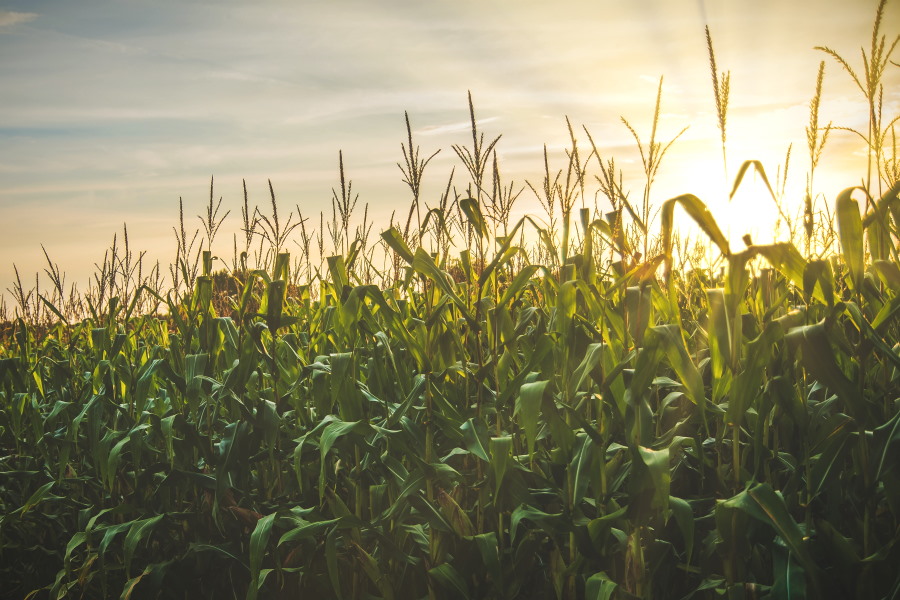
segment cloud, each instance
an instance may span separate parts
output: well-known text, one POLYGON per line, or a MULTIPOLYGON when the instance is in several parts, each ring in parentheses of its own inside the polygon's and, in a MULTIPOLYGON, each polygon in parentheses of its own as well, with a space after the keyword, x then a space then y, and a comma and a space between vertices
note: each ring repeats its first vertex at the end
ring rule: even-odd
POLYGON ((35 13, 28 13, 8 11, 0 9, 0 30, 20 24, 30 22, 39 16, 35 13))
MULTIPOLYGON (((416 134, 427 135, 435 135, 468 130, 471 128, 471 120, 466 121, 462 121, 450 124, 423 127, 417 130, 416 134)), ((476 120, 476 125, 480 125, 498 120, 498 117, 490 117, 476 120)))

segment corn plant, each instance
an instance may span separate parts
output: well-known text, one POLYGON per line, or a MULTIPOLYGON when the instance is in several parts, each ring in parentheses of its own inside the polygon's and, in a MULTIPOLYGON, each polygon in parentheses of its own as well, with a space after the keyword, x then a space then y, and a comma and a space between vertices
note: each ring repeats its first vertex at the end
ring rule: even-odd
MULTIPOLYGON (((113 242, 80 315, 60 307, 64 279, 50 258, 51 297, 17 283, 18 315, 0 328, 0 592, 2 598, 137 597, 516 598, 892 598, 900 589, 900 402, 900 259, 900 183, 875 198, 866 186, 836 193, 827 214, 809 212, 816 228, 833 230, 838 253, 801 253, 791 241, 732 249, 703 199, 689 193, 660 202, 658 226, 650 217, 649 190, 665 149, 653 135, 645 150, 644 205, 632 211, 614 161, 597 151, 582 160, 571 128, 567 170, 552 171, 545 151, 543 185, 531 188, 543 200, 550 224, 529 216, 507 223, 517 193, 495 166, 490 187, 482 181, 496 141, 484 145, 469 103, 474 149, 455 148, 475 187, 470 196, 451 195, 451 179, 437 204, 420 218, 417 186, 410 210, 422 228, 413 235, 392 224, 380 233, 390 272, 375 274, 368 216, 355 228, 350 219, 356 200, 341 168, 332 221, 307 231, 305 218, 281 220, 271 183, 271 214, 242 206, 245 242, 229 273, 214 271, 212 240, 221 222, 211 191, 199 252, 180 215, 170 290, 140 275, 139 260, 113 242), (710 264, 677 233, 685 215, 696 224, 717 257, 710 264), (590 156, 601 166, 597 179, 613 210, 584 206, 590 156), (301 257, 293 263, 287 242, 299 227, 301 257), (59 318, 36 320, 36 305, 59 318)), ((424 168, 408 129, 405 176, 411 189, 424 168)), ((753 168, 768 182, 760 163, 747 161, 732 186, 753 168)))

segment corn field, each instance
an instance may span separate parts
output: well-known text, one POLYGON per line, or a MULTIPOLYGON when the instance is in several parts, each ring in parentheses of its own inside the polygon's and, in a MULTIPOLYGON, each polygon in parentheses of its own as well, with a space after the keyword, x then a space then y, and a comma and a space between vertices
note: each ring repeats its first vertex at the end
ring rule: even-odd
MULTIPOLYGON (((501 179, 492 142, 478 132, 470 99, 473 147, 453 147, 470 179, 464 194, 448 189, 435 208, 418 198, 425 165, 409 130, 401 169, 414 197, 409 211, 371 239, 367 215, 355 229, 350 218, 357 200, 342 170, 331 222, 312 232, 303 217, 279 219, 273 190, 270 214, 242 207, 247 243, 235 246, 232 268, 216 272, 211 244, 222 219, 212 191, 199 246, 181 224, 168 288, 158 267, 141 275, 131 249, 114 249, 80 303, 70 303, 61 284, 45 294, 17 286, 20 308, 0 336, 0 598, 561 598, 900 598, 900 446, 900 179, 895 155, 887 155, 894 125, 873 109, 867 136, 870 160, 866 183, 818 200, 811 191, 791 241, 733 249, 701 199, 686 193, 651 208, 649 186, 667 145, 650 139, 644 207, 633 207, 619 186, 614 161, 579 155, 574 132, 567 165, 531 187, 548 218, 509 219, 520 190, 501 179), (675 221, 693 222, 712 249, 691 258, 675 221), (613 209, 588 208, 583 187, 593 166, 613 209)), ((890 67, 891 44, 874 35, 863 82, 876 108, 878 70, 890 67)), ((829 130, 810 121, 812 170, 829 130)), ((766 179, 760 164, 750 161, 739 171, 735 187, 751 169, 766 179)))

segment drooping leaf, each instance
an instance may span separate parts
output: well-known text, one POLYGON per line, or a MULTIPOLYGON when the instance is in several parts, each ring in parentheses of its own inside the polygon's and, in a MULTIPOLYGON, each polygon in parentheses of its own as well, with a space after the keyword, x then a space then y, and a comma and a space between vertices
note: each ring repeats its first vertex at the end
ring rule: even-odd
POLYGON ((464 423, 459 427, 463 432, 463 439, 467 449, 474 455, 486 462, 490 462, 488 446, 490 437, 486 426, 482 420, 471 418, 464 423))
POLYGON ((477 200, 470 198, 466 198, 459 201, 459 206, 469 223, 477 234, 482 237, 487 237, 489 233, 486 222, 483 216, 477 200))
POLYGON ((676 205, 680 205, 719 249, 724 256, 730 255, 730 250, 728 242, 712 215, 704 203, 699 198, 692 194, 684 194, 665 201, 662 205, 661 210, 663 248, 666 258, 666 268, 667 274, 671 269, 672 235, 673 231, 674 211, 676 205))
POLYGON ((161 514, 154 517, 151 517, 133 522, 130 527, 126 536, 124 544, 124 558, 126 573, 130 573, 132 560, 138 543, 147 538, 158 523, 166 516, 161 514))
POLYGON ((404 240, 401 233, 394 227, 392 227, 380 234, 382 238, 394 252, 410 265, 413 263, 414 257, 412 252, 404 240))

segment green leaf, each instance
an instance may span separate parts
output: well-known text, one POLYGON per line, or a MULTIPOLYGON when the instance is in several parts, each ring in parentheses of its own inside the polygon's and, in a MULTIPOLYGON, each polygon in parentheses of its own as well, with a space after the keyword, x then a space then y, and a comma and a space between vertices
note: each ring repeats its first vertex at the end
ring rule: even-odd
MULTIPOLYGON (((340 255, 328 256, 326 260, 332 278, 332 282, 335 286, 339 298, 341 295, 341 291, 347 286, 349 286, 350 282, 343 256, 340 255)), ((270 287, 276 283, 273 281, 270 287)))
POLYGON ((841 398, 851 415, 857 418, 861 416, 859 403, 863 400, 857 397, 855 387, 839 367, 829 340, 824 321, 811 325, 793 328, 785 335, 785 339, 794 348, 801 348, 802 363, 814 377, 826 385, 841 398))
POLYGON ((510 518, 510 540, 515 542, 520 522, 526 519, 533 522, 541 529, 551 535, 558 533, 565 527, 566 522, 562 513, 556 514, 547 513, 535 507, 522 504, 514 510, 510 518))
POLYGON ((773 600, 804 600, 808 597, 804 570, 784 545, 777 543, 772 545, 773 571, 775 578, 770 592, 773 600))
POLYGON ((356 368, 355 359, 352 353, 348 352, 342 352, 329 355, 329 363, 331 367, 330 388, 333 404, 337 405, 340 417, 345 421, 359 421, 363 416, 364 412, 362 396, 357 391, 355 374, 356 368))
POLYGON ((747 490, 748 495, 755 501, 761 510, 765 513, 767 520, 781 537, 791 551, 798 559, 810 575, 817 590, 821 592, 818 583, 818 569, 807 549, 800 528, 790 515, 782 497, 777 494, 768 484, 758 484, 747 490))
POLYGON ((224 547, 210 544, 191 543, 188 549, 188 554, 191 554, 205 552, 213 552, 231 560, 235 563, 249 569, 245 562, 234 554, 225 549, 224 547))
POLYGON ((878 464, 875 477, 876 481, 880 480, 883 472, 887 469, 890 470, 898 465, 900 454, 900 448, 896 448, 900 443, 900 412, 888 421, 874 430, 874 437, 881 447, 878 453, 878 464))
MULTIPOLYGON (((145 579, 149 579, 152 585, 150 589, 152 589, 158 592, 162 585, 167 569, 176 561, 171 560, 167 561, 148 564, 141 573, 127 581, 119 600, 128 600, 132 597, 135 588, 138 583, 145 579)), ((141 591, 146 591, 148 586, 144 585, 141 591)))
POLYGON ((26 512, 44 500, 48 493, 55 483, 54 481, 50 481, 39 488, 35 491, 18 511, 20 519, 26 512))
POLYGON ((900 296, 895 296, 883 305, 876 315, 872 322, 872 327, 877 331, 881 332, 892 322, 895 315, 900 309, 900 296))
POLYGON ((325 542, 325 550, 326 562, 329 578, 336 596, 339 600, 343 600, 341 584, 341 574, 338 567, 337 552, 338 529, 336 526, 327 534, 325 542))
POLYGON ((866 229, 872 226, 879 220, 883 220, 886 216, 885 214, 887 210, 895 211, 900 204, 900 181, 896 181, 892 186, 875 204, 875 210, 868 212, 863 221, 863 225, 866 229))
POLYGON ((439 490, 436 499, 440 507, 442 513, 456 534, 462 537, 469 537, 474 535, 474 527, 469 517, 452 496, 443 490, 439 490))
POLYGON ((257 596, 259 588, 260 569, 262 561, 268 542, 275 519, 277 513, 271 513, 258 520, 250 538, 250 568, 251 582, 248 587, 247 600, 254 600, 257 596))
POLYGON ((483 286, 488 280, 493 272, 498 268, 507 263, 516 255, 524 252, 521 248, 510 246, 513 240, 517 229, 525 222, 521 219, 503 240, 494 257, 485 267, 479 277, 478 282, 479 287, 483 286))
POLYGON ((278 542, 279 546, 285 543, 300 541, 315 536, 337 523, 340 519, 337 518, 328 520, 304 523, 282 535, 278 542))
POLYGON ((809 486, 812 490, 813 497, 817 496, 825 489, 831 474, 841 462, 845 453, 850 432, 847 424, 853 422, 844 415, 845 421, 839 425, 837 429, 829 433, 825 447, 813 464, 810 474, 809 486))
POLYGON ((390 580, 385 573, 383 573, 375 559, 358 544, 353 543, 353 548, 355 548, 359 560, 365 572, 371 581, 376 585, 384 600, 392 600, 395 596, 390 580))
POLYGON ((859 306, 852 302, 846 302, 845 306, 853 321, 857 327, 875 347, 879 349, 883 356, 893 363, 895 368, 900 368, 900 355, 886 343, 871 324, 867 320, 859 306))
POLYGON ((515 413, 519 415, 519 420, 525 434, 530 456, 534 454, 534 445, 538 428, 538 420, 543 399, 549 381, 545 380, 523 384, 516 400, 515 413))
POLYGON ((669 507, 673 514, 680 531, 685 544, 685 550, 686 552, 685 563, 690 564, 693 552, 694 541, 695 523, 693 512, 690 504, 686 501, 671 495, 669 498, 669 507))
POLYGON ((864 272, 864 248, 863 227, 858 202, 852 198, 852 194, 855 190, 862 189, 857 186, 845 189, 838 196, 836 203, 836 217, 842 250, 851 278, 851 283, 854 289, 860 289, 864 272))
POLYGON ((730 191, 729 200, 732 200, 738 189, 747 171, 752 167, 761 177, 773 201, 778 204, 775 194, 769 182, 762 164, 759 160, 746 160, 741 166, 737 175, 731 193, 730 191))
POLYGON ((382 238, 394 252, 395 252, 405 261, 410 265, 413 263, 414 257, 412 252, 404 240, 401 233, 394 227, 391 228, 381 233, 382 238))
POLYGON ((101 530, 104 534, 98 547, 98 554, 102 565, 105 561, 105 556, 107 549, 117 535, 130 527, 133 522, 126 522, 121 524, 111 525, 101 530))
POLYGON ((469 324, 477 329, 479 325, 468 309, 465 303, 453 289, 448 281, 447 275, 439 269, 430 255, 422 248, 418 248, 414 256, 413 267, 415 271, 431 279, 443 293, 450 297, 452 301, 469 324))
POLYGON ((477 201, 472 198, 466 198, 459 201, 459 206, 466 217, 469 223, 480 237, 487 237, 489 233, 486 222, 483 217, 477 201))
POLYGON ((643 341, 644 334, 649 324, 651 315, 651 288, 645 284, 641 286, 633 286, 626 288, 625 301, 625 305, 629 328, 630 335, 634 339, 637 346, 641 346, 643 341))
POLYGON ((491 437, 489 445, 491 460, 491 466, 494 477, 494 484, 495 494, 498 493, 511 459, 512 441, 512 437, 508 436, 501 437, 491 437))
POLYGON ((638 446, 638 455, 646 468, 653 491, 651 503, 651 508, 658 510, 669 508, 669 492, 671 481, 671 476, 669 468, 669 449, 653 450, 642 446, 638 446))
POLYGON ((569 472, 574 473, 574 477, 572 480, 572 500, 574 506, 579 506, 584 497, 590 478, 589 470, 593 462, 593 456, 594 444, 590 436, 584 434, 580 434, 576 443, 572 459, 569 465, 569 472))
MULTIPOLYGON (((763 368, 748 368, 738 374, 732 386, 732 392, 725 418, 726 425, 741 424, 746 411, 762 390, 760 383, 763 379, 763 368)), ((763 349, 764 353, 757 347, 747 352, 752 356, 754 351, 765 356, 769 355, 768 348, 763 349)))
POLYGON ((126 536, 124 544, 124 558, 126 573, 130 574, 131 568, 131 564, 137 544, 151 533, 154 527, 163 519, 164 515, 161 514, 156 516, 133 522, 130 527, 126 536))
POLYGON ((830 261, 822 259, 816 259, 808 262, 803 274, 803 285, 804 295, 808 298, 815 296, 818 299, 827 303, 829 307, 834 306, 834 281, 832 269, 830 261))
POLYGON ((139 375, 133 394, 137 413, 143 412, 144 406, 148 398, 149 388, 156 373, 162 366, 165 361, 162 359, 154 359, 143 366, 139 375))
POLYGON ((570 328, 576 312, 577 306, 577 297, 578 287, 575 281, 565 281, 559 288, 556 307, 554 315, 555 325, 555 331, 559 332, 564 344, 571 336, 570 328))
POLYGON ((325 481, 325 476, 327 464, 326 458, 328 453, 336 442, 342 437, 352 432, 358 433, 369 430, 369 425, 361 421, 347 422, 338 420, 334 420, 322 431, 320 442, 320 456, 319 495, 320 502, 323 500, 326 488, 325 481))
POLYGON ((706 290, 707 300, 709 308, 709 319, 707 329, 713 376, 717 379, 722 377, 726 366, 730 366, 732 362, 731 351, 732 346, 731 337, 731 323, 726 306, 724 289, 720 288, 706 290))
POLYGON ((599 572, 592 575, 585 581, 585 600, 610 600, 618 587, 618 584, 611 580, 605 572, 599 572))
POLYGON ((61 313, 59 309, 42 295, 38 293, 38 297, 60 320, 68 326, 69 322, 67 318, 61 313))
POLYGON ((900 292, 900 266, 891 261, 883 260, 875 260, 872 264, 873 270, 890 289, 895 293, 900 292))
POLYGON ((752 256, 761 255, 776 269, 799 288, 803 289, 804 283, 804 276, 806 269, 806 261, 792 243, 785 242, 766 245, 752 245, 745 252, 752 256))
POLYGON ((536 265, 527 265, 518 272, 504 292, 497 306, 505 305, 517 297, 517 294, 526 286, 537 271, 543 267, 536 265))
POLYGON ((897 194, 900 190, 900 179, 893 184, 893 187, 874 203, 874 209, 868 212, 863 219, 862 225, 866 232, 870 254, 873 261, 882 261, 891 257, 892 239, 892 232, 891 221, 893 217, 895 227, 900 224, 900 199, 897 194))
POLYGON ((81 531, 74 534, 67 543, 64 558, 65 571, 71 571, 71 558, 73 552, 87 541, 87 534, 85 531, 81 531))
POLYGON ((602 363, 603 354, 606 350, 604 343, 592 343, 587 346, 584 357, 579 365, 574 371, 569 381, 568 397, 573 398, 578 390, 582 390, 585 383, 589 379, 592 374, 599 370, 602 363))
POLYGON ((443 563, 428 570, 428 575, 431 577, 443 588, 449 592, 453 598, 462 598, 466 599, 470 598, 469 591, 465 581, 455 568, 448 563, 443 563))
POLYGON ((476 543, 481 559, 492 579, 492 583, 498 591, 502 593, 505 589, 503 584, 504 580, 500 560, 500 551, 497 536, 495 532, 490 532, 477 535, 473 537, 476 543))
MULTIPOLYGON (((629 390, 628 396, 632 402, 640 401, 644 392, 655 378, 659 362, 664 355, 685 387, 687 398, 699 408, 701 420, 704 425, 704 430, 708 431, 706 414, 708 409, 702 377, 686 348, 681 331, 676 324, 652 327, 648 330, 644 347, 639 355, 629 390)), ((639 444, 647 445, 649 442, 648 433, 642 422, 642 439, 638 440, 639 444)), ((649 407, 638 407, 646 411, 649 407)))
POLYGON ((665 201, 661 208, 662 213, 663 247, 666 259, 666 273, 670 272, 671 268, 673 221, 675 205, 679 203, 682 207, 716 246, 724 256, 730 256, 730 248, 727 240, 719 228, 712 215, 704 203, 697 197, 692 194, 684 194, 665 201))

